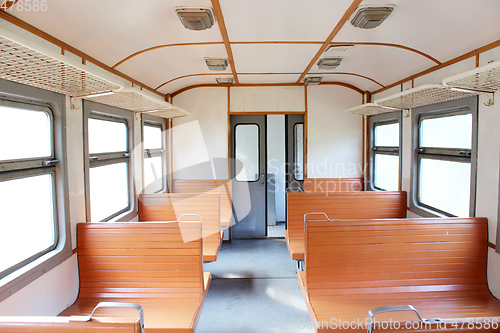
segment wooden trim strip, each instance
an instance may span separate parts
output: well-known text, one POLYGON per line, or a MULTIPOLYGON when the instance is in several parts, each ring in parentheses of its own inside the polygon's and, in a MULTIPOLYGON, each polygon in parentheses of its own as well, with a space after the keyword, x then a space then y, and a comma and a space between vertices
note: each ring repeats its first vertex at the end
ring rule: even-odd
MULTIPOLYGON (((194 42, 192 43, 184 43, 164 44, 144 49, 134 53, 118 62, 112 67, 113 69, 133 58, 142 54, 159 49, 163 48, 183 46, 215 45, 220 45, 225 43, 223 42, 194 42)), ((398 44, 377 42, 331 42, 330 45, 343 45, 348 44, 370 46, 379 46, 397 48, 403 49, 412 52, 416 53, 438 64, 442 63, 435 58, 423 52, 413 48, 398 44)), ((325 42, 317 41, 252 41, 248 42, 231 42, 230 45, 252 45, 273 44, 277 45, 281 44, 298 45, 309 45, 322 44, 325 42)))
POLYGON ((437 65, 413 75, 382 88, 371 93, 376 94, 384 91, 394 87, 398 85, 408 81, 436 71, 467 59, 478 55, 482 53, 492 49, 500 46, 500 39, 498 40, 479 48, 455 58, 441 64, 437 65))
MULTIPOLYGON (((304 86, 304 83, 270 83, 266 84, 230 84, 232 85, 224 84, 198 84, 182 88, 170 94, 174 97, 183 92, 193 89, 197 88, 210 87, 267 87, 284 86, 282 87, 291 86, 304 86)), ((361 94, 364 92, 359 88, 349 84, 341 82, 323 82, 319 85, 337 85, 345 87, 356 91, 361 94)))
POLYGON ((159 49, 168 47, 187 46, 209 45, 218 45, 225 44, 222 42, 196 42, 192 43, 180 43, 168 44, 160 45, 152 47, 136 52, 129 56, 123 59, 111 67, 113 68, 113 69, 119 66, 125 62, 141 54, 151 51, 159 49))
POLYGON ((303 178, 307 178, 308 170, 307 166, 308 156, 307 152, 308 150, 307 140, 308 138, 308 89, 307 85, 304 85, 304 89, 305 109, 304 121, 303 146, 304 153, 303 169, 304 167, 303 178))
POLYGON ((0 18, 17 26, 39 37, 72 53, 86 61, 90 62, 97 66, 134 84, 150 91, 164 98, 164 94, 156 91, 152 88, 134 79, 129 76, 118 71, 110 67, 96 59, 60 40, 35 27, 4 11, 0 11, 0 18))
POLYGON ((496 245, 490 242, 488 242, 488 247, 492 248, 492 249, 496 250, 496 245))
POLYGON ((230 42, 228 37, 227 30, 225 25, 223 16, 219 1, 220 0, 211 0, 212 5, 220 30, 228 56, 228 58, 234 78, 234 82, 238 84, 239 83, 238 76, 235 66, 234 59, 232 51, 230 42))
POLYGON ((20 0, 5 0, 4 2, 3 0, 1 7, 0 6, 0 11, 6 11, 8 10, 20 0))
MULTIPOLYGON (((177 80, 190 77, 201 76, 221 76, 226 75, 223 73, 201 73, 197 74, 191 74, 180 76, 165 82, 158 86, 155 90, 157 90, 170 83, 177 80)), ((345 72, 322 72, 320 73, 316 73, 314 74, 327 75, 347 75, 359 77, 370 81, 384 88, 384 85, 377 81, 369 77, 358 74, 345 72)), ((295 75, 299 75, 302 73, 238 73, 238 75, 295 75)))
POLYGON ((72 251, 73 256, 74 254, 78 253, 78 248, 79 247, 75 248, 72 250, 72 251))
POLYGON ((291 111, 261 111, 257 112, 247 111, 237 111, 233 112, 230 112, 230 115, 306 115, 307 113, 308 112, 300 111, 295 112, 291 111))
POLYGON ((363 0, 354 0, 337 25, 320 48, 309 64, 301 75, 297 81, 297 83, 300 83, 328 46, 344 25, 360 4, 363 0))

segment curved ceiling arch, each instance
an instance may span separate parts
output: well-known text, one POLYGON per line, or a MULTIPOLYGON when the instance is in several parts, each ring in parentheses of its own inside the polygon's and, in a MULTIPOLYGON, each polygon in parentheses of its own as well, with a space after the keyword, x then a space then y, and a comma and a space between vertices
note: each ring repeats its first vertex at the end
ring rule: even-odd
MULTIPOLYGON (((156 90, 160 89, 166 85, 177 80, 190 77, 203 76, 227 76, 230 74, 222 73, 201 73, 197 74, 191 74, 180 76, 170 80, 163 83, 154 89, 156 90)), ((354 73, 340 72, 322 72, 320 73, 313 73, 316 75, 346 75, 359 77, 370 81, 378 85, 383 88, 386 86, 377 81, 369 77, 354 73)), ((299 75, 302 73, 295 73, 238 73, 238 75, 295 75, 299 75)))
MULTIPOLYGON (((434 62, 440 66, 441 62, 430 55, 416 49, 406 46, 392 43, 372 42, 331 42, 330 45, 341 45, 350 44, 354 45, 377 46, 397 48, 418 54, 434 62)), ((225 44, 222 42, 198 42, 194 43, 178 43, 159 45, 138 51, 121 60, 111 67, 114 69, 131 59, 145 53, 159 49, 171 47, 193 46, 206 45, 220 45, 225 44)), ((231 42, 231 44, 238 45, 267 44, 294 44, 298 45, 305 44, 315 44, 320 45, 324 42, 306 41, 264 41, 260 42, 231 42)))
MULTIPOLYGON (((169 96, 172 98, 186 91, 198 88, 211 87, 257 87, 288 86, 305 86, 305 83, 289 83, 285 84, 279 83, 277 84, 197 84, 182 88, 170 94, 167 94, 167 98, 169 96)), ((365 91, 355 86, 348 83, 340 82, 322 82, 318 85, 336 85, 344 87, 355 91, 364 96, 365 91)))

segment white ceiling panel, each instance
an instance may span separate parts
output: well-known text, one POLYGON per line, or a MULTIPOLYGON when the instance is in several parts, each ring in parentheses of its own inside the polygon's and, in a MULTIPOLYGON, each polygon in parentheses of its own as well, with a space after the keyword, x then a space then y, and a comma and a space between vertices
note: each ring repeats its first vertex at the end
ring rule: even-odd
POLYGON ((301 45, 293 44, 239 44, 232 45, 232 49, 236 68, 238 72, 247 73, 290 73, 303 72, 320 47, 320 45, 314 44, 301 45))
MULTIPOLYGON (((390 0, 381 3, 389 3, 396 4, 394 11, 381 26, 374 29, 363 29, 355 28, 349 22, 344 26, 334 40, 338 42, 351 41, 362 41, 394 43, 411 47, 428 54, 444 62, 499 39, 499 32, 500 2, 496 0, 455 0, 451 1, 417 0, 412 1, 404 0, 390 0)), ((382 4, 377 0, 365 0, 361 5, 372 4, 382 4)))
MULTIPOLYGON (((192 0, 152 0, 142 1, 120 0, 58 0, 54 1, 48 0, 46 11, 18 11, 15 4, 10 13, 108 65, 112 66, 126 57, 136 52, 153 46, 176 43, 201 42, 219 42, 223 40, 217 23, 210 29, 203 31, 192 31, 185 29, 175 13, 175 6, 193 6, 192 0)), ((195 5, 211 7, 211 0, 198 0, 195 5)))
POLYGON ((244 84, 263 83, 291 83, 296 82, 300 75, 301 74, 282 74, 278 75, 238 75, 240 83, 244 84))
POLYGON ((230 42, 247 41, 319 41, 324 42, 333 30, 351 4, 353 0, 317 0, 313 1, 295 0, 256 0, 248 1, 220 0, 221 7, 230 42))
MULTIPOLYGON (((409 76, 418 71, 424 70, 437 64, 430 60, 416 53, 402 49, 382 46, 376 46, 356 45, 354 48, 342 55, 343 59, 341 65, 331 72, 347 72, 362 75, 370 78, 384 85, 388 85, 394 82, 409 76)), ((309 73, 314 73, 325 72, 325 69, 319 69, 315 64, 309 73)))
POLYGON ((175 47, 171 47, 159 49, 142 54, 120 65, 117 69, 126 74, 154 88, 172 79, 185 75, 205 73, 231 73, 230 65, 224 72, 218 72, 210 71, 206 65, 204 57, 227 57, 226 49, 224 45, 196 45, 198 46, 175 47))

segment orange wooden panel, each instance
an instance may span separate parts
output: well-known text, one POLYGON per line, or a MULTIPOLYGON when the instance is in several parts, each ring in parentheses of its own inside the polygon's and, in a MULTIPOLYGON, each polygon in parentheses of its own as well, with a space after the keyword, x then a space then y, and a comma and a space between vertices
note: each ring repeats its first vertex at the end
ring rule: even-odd
MULTIPOLYGON (((324 327, 320 327, 316 332, 331 332, 336 329, 328 323, 336 323, 340 321, 363 321, 370 309, 381 306, 411 304, 426 318, 444 318, 461 320, 467 322, 467 318, 500 318, 500 301, 494 298, 489 291, 486 277, 487 255, 487 220, 483 218, 464 218, 436 219, 340 220, 333 223, 326 221, 307 221, 305 272, 299 276, 299 282, 306 300, 312 320, 327 323, 324 327)), ((417 319, 411 312, 379 314, 376 320, 408 321, 417 319)), ((364 332, 367 328, 351 327, 341 331, 354 332, 364 332)), ((428 327, 417 332, 436 330, 428 327)), ((400 329, 396 331, 409 332, 414 330, 400 329)), ((448 324, 447 329, 454 328, 448 324)))
POLYGON ((211 180, 193 179, 173 179, 173 193, 200 193, 214 187, 220 189, 221 193, 221 202, 220 206, 221 210, 221 226, 225 227, 230 226, 230 222, 232 217, 232 181, 228 179, 211 180))
MULTIPOLYGON (((194 332, 207 291, 207 279, 210 280, 210 273, 203 273, 202 258, 201 222, 177 222, 161 223, 129 222, 127 223, 86 223, 78 224, 77 235, 79 249, 78 253, 80 280, 80 290, 77 302, 65 311, 62 315, 88 315, 99 302, 104 301, 132 302, 141 305, 144 309, 146 331, 157 330, 163 332, 194 332)), ((99 316, 109 316, 111 312, 108 308, 99 311, 99 316)), ((119 312, 126 317, 132 317, 137 314, 119 312)))
MULTIPOLYGON (((361 219, 402 218, 406 217, 406 192, 307 192, 303 193, 297 192, 289 192, 287 196, 287 235, 286 240, 290 250, 293 259, 298 260, 302 260, 304 256, 304 214, 314 212, 323 212, 327 214, 330 219, 361 219)), ((309 218, 323 218, 322 216, 312 217, 309 218)))
POLYGON ((304 192, 344 192, 359 191, 363 191, 363 178, 304 178, 304 192))
POLYGON ((88 322, 78 322, 70 321, 70 317, 41 317, 17 316, 15 317, 0 317, 0 332, 5 333, 84 333, 88 332, 97 333, 141 333, 139 319, 127 318, 101 318, 88 322))

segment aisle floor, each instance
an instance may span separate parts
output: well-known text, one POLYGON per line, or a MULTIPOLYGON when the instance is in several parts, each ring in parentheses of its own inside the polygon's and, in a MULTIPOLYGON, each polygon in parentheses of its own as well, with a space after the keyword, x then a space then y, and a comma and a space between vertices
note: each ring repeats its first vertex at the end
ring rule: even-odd
POLYGON ((284 239, 269 239, 237 240, 223 244, 217 262, 204 264, 204 270, 213 273, 213 278, 196 332, 203 333, 239 332, 244 333, 276 333, 315 332, 311 327, 309 314, 297 281, 295 263, 290 257, 284 239))

